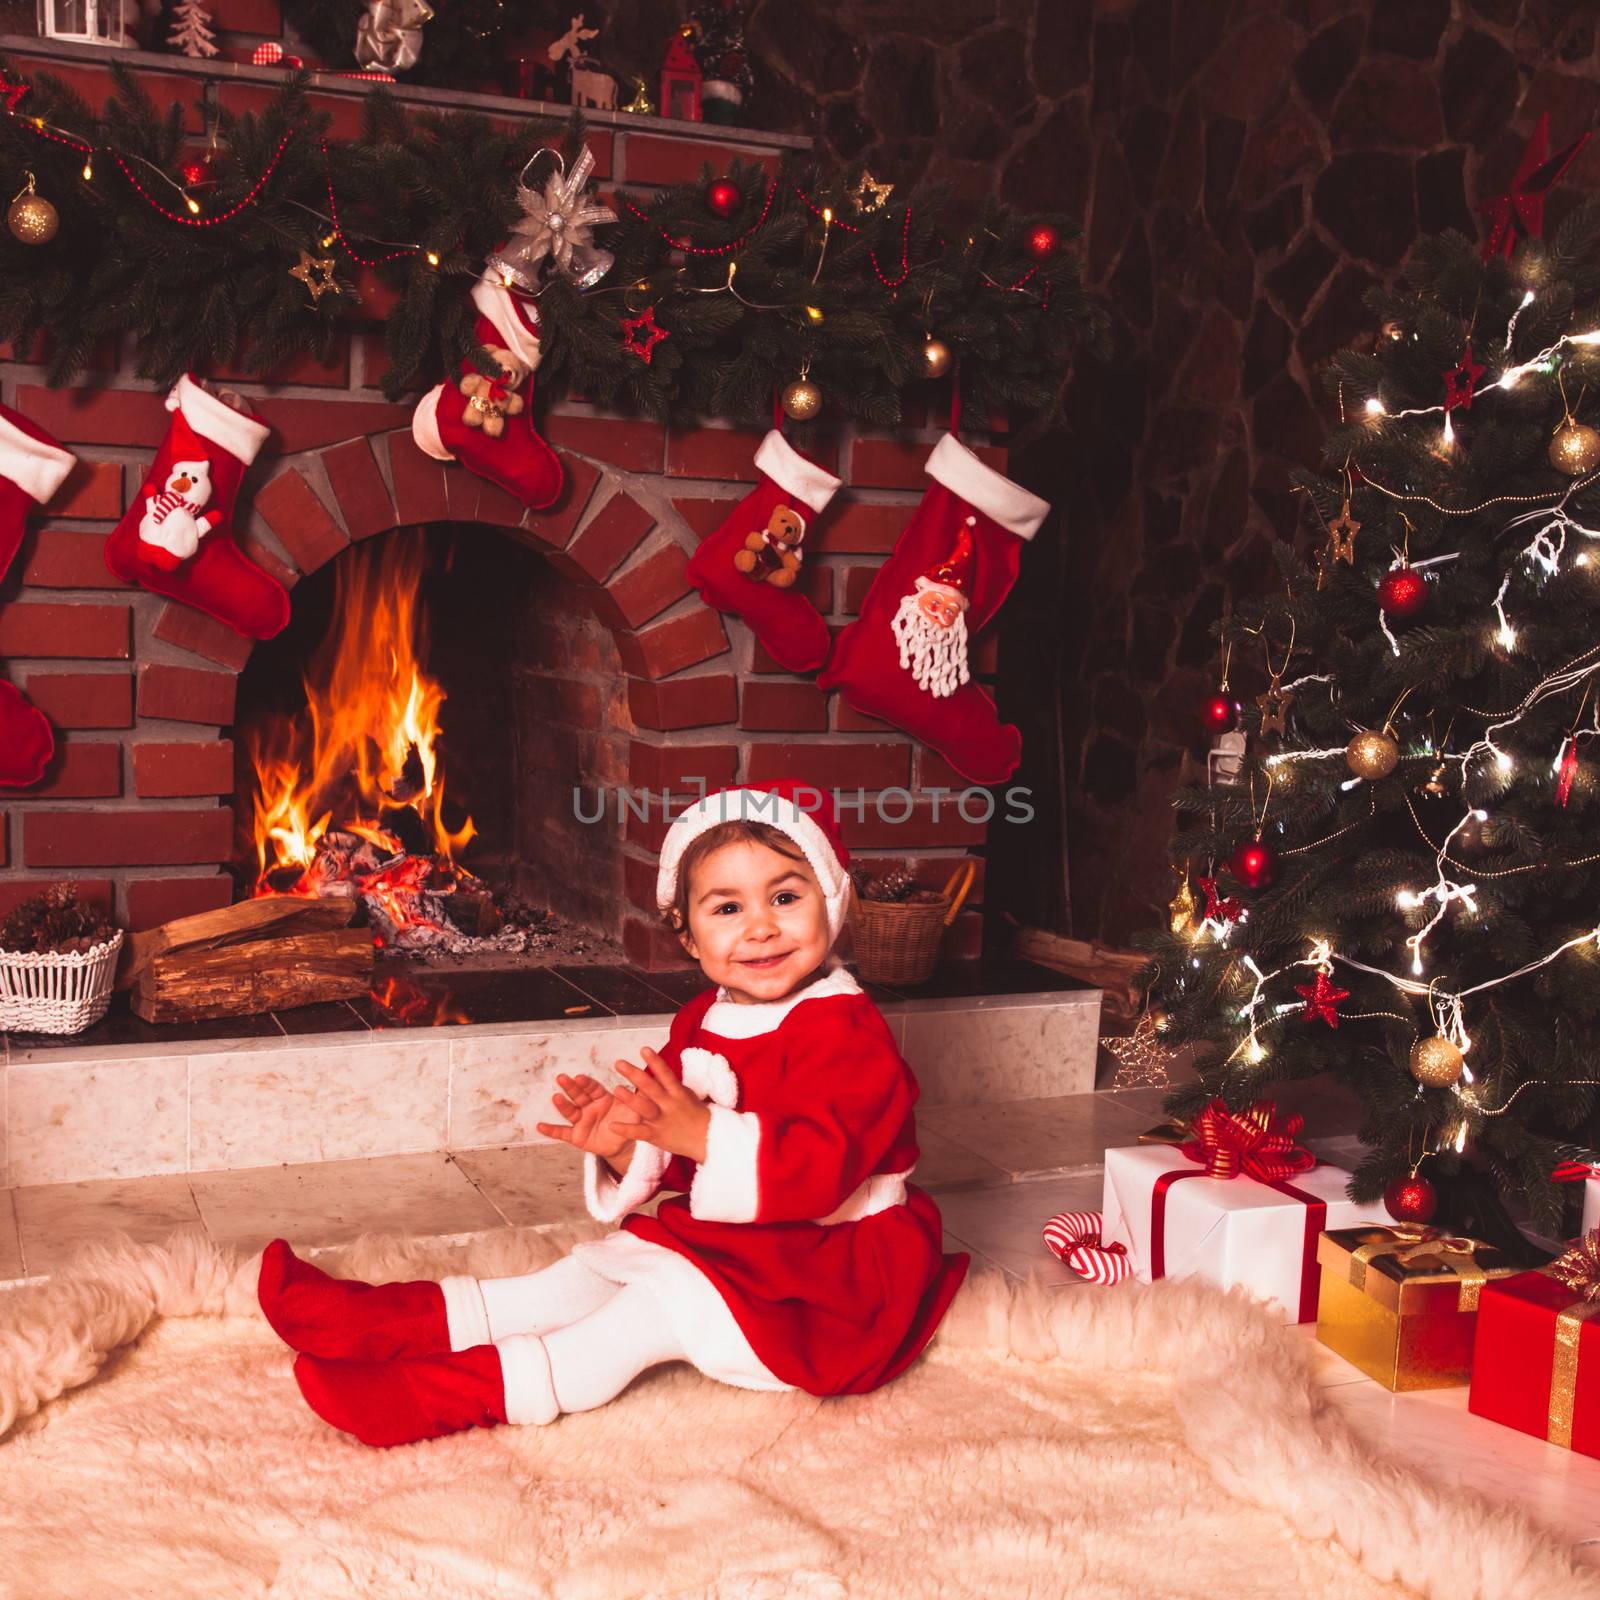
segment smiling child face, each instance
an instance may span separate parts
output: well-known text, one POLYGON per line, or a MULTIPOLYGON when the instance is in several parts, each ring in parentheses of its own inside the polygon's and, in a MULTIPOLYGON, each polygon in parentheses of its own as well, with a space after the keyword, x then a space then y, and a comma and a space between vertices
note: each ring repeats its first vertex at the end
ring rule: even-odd
POLYGON ((741 840, 713 849, 692 866, 688 906, 688 928, 682 942, 709 979, 721 985, 733 1001, 751 1003, 781 999, 810 977, 825 961, 831 944, 825 899, 809 864, 753 840, 741 840))

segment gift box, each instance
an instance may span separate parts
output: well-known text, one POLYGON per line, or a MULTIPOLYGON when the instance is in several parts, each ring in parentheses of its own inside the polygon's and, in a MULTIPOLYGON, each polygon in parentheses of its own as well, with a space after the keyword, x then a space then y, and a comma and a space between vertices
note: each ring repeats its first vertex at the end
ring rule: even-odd
POLYGON ((1390 1390, 1405 1391, 1466 1385, 1471 1373, 1480 1299, 1486 1284, 1518 1274, 1520 1267, 1496 1248, 1430 1228, 1390 1225, 1329 1231, 1319 1243, 1318 1257, 1322 1269, 1317 1322, 1317 1340, 1390 1390))
POLYGON ((1581 1226, 1581 1232, 1586 1233, 1600 1228, 1600 1176, 1592 1176, 1585 1182, 1581 1226))
POLYGON ((1292 1321, 1313 1321, 1318 1299, 1317 1241, 1326 1227, 1348 1227, 1384 1217, 1380 1205, 1352 1202, 1345 1196, 1348 1172, 1321 1164, 1294 1144, 1301 1119, 1277 1120, 1270 1104, 1263 1103, 1240 1115, 1214 1104, 1196 1120, 1195 1138, 1181 1150, 1158 1145, 1107 1150, 1104 1160, 1103 1243, 1125 1245, 1139 1280, 1195 1275, 1224 1287, 1241 1286, 1278 1307, 1292 1321))
POLYGON ((1476 1414, 1564 1447, 1600 1458, 1600 1231, 1592 1232, 1549 1267, 1512 1276, 1486 1286, 1480 1300, 1469 1409, 1476 1414))

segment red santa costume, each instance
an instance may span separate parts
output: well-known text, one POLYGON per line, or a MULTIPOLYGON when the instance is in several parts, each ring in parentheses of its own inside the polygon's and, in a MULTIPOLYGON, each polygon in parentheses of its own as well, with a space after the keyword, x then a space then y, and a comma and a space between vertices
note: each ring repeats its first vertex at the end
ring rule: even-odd
MULTIPOLYGON (((745 1004, 709 989, 677 1013, 661 1056, 683 1083, 709 1103, 706 1157, 700 1164, 639 1141, 621 1179, 593 1155, 584 1155, 586 1206, 597 1221, 623 1220, 617 1232, 576 1246, 556 1265, 519 1278, 366 1286, 328 1280, 276 1242, 264 1257, 260 1300, 275 1328, 302 1354, 295 1375, 318 1414, 372 1443, 389 1444, 497 1421, 540 1422, 609 1400, 650 1364, 685 1359, 709 1377, 744 1388, 838 1395, 868 1392, 902 1373, 927 1345, 965 1274, 969 1257, 942 1255, 942 1224, 934 1199, 909 1183, 918 1156, 913 1115, 919 1088, 881 1015, 845 968, 834 963, 783 999, 745 1004), (636 1213, 661 1191, 672 1191, 653 1217, 636 1213), (443 1359, 403 1359, 432 1349, 443 1359)), ((830 815, 801 803, 819 794, 789 783, 716 792, 683 813, 666 836, 658 876, 657 903, 671 906, 684 849, 704 830, 740 818, 779 827, 802 848, 824 893, 831 935, 838 938, 849 890, 848 860, 830 815)))

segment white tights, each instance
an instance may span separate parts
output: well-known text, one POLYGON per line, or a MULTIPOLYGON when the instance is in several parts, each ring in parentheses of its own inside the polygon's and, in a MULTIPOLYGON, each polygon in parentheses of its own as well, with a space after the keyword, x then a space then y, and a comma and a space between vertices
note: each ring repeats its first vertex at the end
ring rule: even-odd
POLYGON ((576 1412, 597 1408, 621 1393, 641 1372, 661 1362, 688 1359, 670 1325, 659 1297, 644 1282, 618 1286, 569 1255, 545 1269, 513 1278, 454 1281, 462 1287, 447 1290, 453 1349, 488 1341, 500 1348, 508 1409, 512 1420, 547 1420, 539 1392, 548 1381, 560 1412, 576 1412), (467 1284, 476 1284, 487 1326, 478 1321, 467 1284))

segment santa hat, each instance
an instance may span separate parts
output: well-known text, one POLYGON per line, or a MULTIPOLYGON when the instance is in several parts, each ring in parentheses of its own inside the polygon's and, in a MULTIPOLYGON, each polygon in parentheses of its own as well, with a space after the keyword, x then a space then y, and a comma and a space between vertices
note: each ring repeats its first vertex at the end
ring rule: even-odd
POLYGON ((916 589, 920 592, 937 587, 945 590, 957 598, 964 610, 970 602, 967 590, 971 580, 974 551, 972 531, 976 519, 969 516, 958 530, 956 542, 950 554, 943 560, 936 563, 916 579, 916 589))
POLYGON ((817 787, 792 778, 765 785, 736 786, 713 791, 678 815, 668 831, 661 850, 656 889, 657 906, 664 914, 675 902, 681 861, 689 845, 700 835, 729 821, 762 823, 780 830, 800 847, 823 892, 831 936, 837 938, 843 926, 850 892, 849 855, 839 835, 837 817, 830 798, 817 787))

